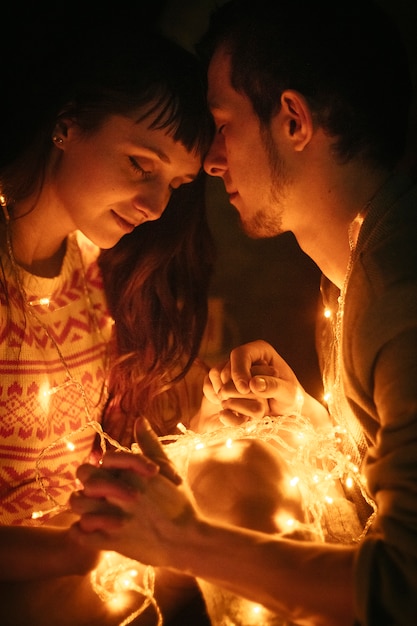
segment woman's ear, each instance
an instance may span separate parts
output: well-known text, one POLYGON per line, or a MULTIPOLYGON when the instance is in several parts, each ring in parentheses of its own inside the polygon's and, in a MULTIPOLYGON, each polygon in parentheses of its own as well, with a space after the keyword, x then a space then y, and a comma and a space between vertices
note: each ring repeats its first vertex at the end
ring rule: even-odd
POLYGON ((312 137, 314 129, 312 116, 310 108, 304 96, 295 90, 285 90, 281 96, 281 121, 288 140, 293 145, 293 149, 297 151, 302 151, 308 144, 312 137))
POLYGON ((69 117, 59 117, 56 122, 53 134, 52 139, 56 146, 62 149, 65 145, 65 143, 71 135, 72 129, 77 128, 77 125, 73 119, 69 117))

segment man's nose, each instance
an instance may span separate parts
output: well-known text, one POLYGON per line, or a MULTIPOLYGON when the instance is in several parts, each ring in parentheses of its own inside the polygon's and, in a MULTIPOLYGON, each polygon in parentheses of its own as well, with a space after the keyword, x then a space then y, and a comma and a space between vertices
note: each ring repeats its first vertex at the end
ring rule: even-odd
POLYGON ((214 139, 208 152, 204 160, 203 166, 206 173, 212 176, 223 176, 227 168, 227 162, 223 135, 217 135, 214 139))

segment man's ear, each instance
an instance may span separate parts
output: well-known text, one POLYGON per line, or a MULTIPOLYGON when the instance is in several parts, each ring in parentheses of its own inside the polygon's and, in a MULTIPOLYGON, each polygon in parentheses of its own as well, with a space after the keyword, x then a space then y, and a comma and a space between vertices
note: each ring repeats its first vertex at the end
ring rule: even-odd
POLYGON ((285 90, 281 96, 281 106, 280 115, 282 124, 288 140, 293 145, 293 149, 297 151, 302 151, 307 146, 311 139, 314 131, 313 121, 310 108, 304 96, 300 93, 294 90, 285 90))

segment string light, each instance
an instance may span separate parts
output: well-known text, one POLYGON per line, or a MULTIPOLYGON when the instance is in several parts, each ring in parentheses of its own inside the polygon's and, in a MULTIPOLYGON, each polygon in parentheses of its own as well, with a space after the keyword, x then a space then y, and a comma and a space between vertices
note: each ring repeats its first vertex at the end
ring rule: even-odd
POLYGON ((149 606, 153 606, 157 617, 157 626, 162 626, 163 622, 162 615, 154 596, 155 574, 152 567, 142 565, 117 553, 108 551, 103 553, 99 564, 90 577, 92 587, 102 601, 115 611, 120 611, 126 608, 131 602, 126 592, 135 592, 144 598, 142 604, 126 618, 118 626, 126 626, 143 613, 149 606), (139 584, 140 570, 144 570, 141 584, 139 584))
MULTIPOLYGON (((359 469, 352 461, 350 456, 342 453, 340 445, 340 436, 343 429, 336 427, 326 431, 316 431, 308 420, 299 414, 265 418, 238 426, 230 427, 225 426, 209 433, 199 434, 187 429, 180 421, 177 426, 180 435, 170 435, 160 438, 168 455, 185 479, 190 458, 194 451, 205 449, 213 445, 222 446, 226 457, 233 451, 235 441, 241 439, 260 439, 272 443, 286 459, 291 471, 288 487, 299 491, 306 522, 296 519, 283 509, 279 511, 277 524, 284 534, 297 531, 321 541, 326 541, 326 522, 333 507, 345 497, 334 488, 338 482, 350 488, 359 477, 359 469)), ((153 606, 158 619, 158 626, 162 626, 163 622, 160 610, 154 597, 154 569, 114 553, 105 552, 98 566, 91 574, 91 584, 98 596, 114 610, 122 610, 128 598, 126 592, 134 591, 143 598, 139 608, 130 614, 119 626, 127 626, 149 606, 153 606)), ((102 430, 99 422, 91 421, 71 435, 60 438, 45 449, 38 459, 36 466, 38 484, 54 505, 47 513, 68 508, 55 500, 49 490, 42 471, 42 461, 54 447, 63 444, 70 450, 76 450, 75 435, 90 427, 98 434, 102 455, 110 445, 115 449, 136 453, 141 451, 136 443, 129 449, 121 445, 102 430)), ((234 605, 241 615, 239 624, 259 624, 265 610, 262 606, 237 597, 239 602, 234 605)), ((40 519, 46 512, 38 511, 32 513, 32 519, 40 519)), ((348 536, 345 541, 359 541, 360 536, 348 536)), ((279 623, 266 618, 270 613, 266 611, 264 624, 279 623)), ((224 591, 216 589, 216 594, 224 591)))

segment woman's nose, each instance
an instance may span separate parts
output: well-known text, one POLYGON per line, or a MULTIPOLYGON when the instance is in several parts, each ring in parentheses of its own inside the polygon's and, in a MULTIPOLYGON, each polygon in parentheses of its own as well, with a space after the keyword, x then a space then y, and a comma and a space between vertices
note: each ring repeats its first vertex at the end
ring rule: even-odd
POLYGON ((223 136, 219 134, 214 139, 204 161, 203 166, 206 173, 212 176, 223 176, 227 168, 227 162, 223 136))
POLYGON ((146 188, 146 193, 144 194, 142 190, 135 200, 135 204, 139 211, 145 214, 147 221, 154 221, 159 219, 167 207, 171 195, 171 191, 169 187, 164 185, 159 184, 153 188, 150 186, 146 188))

